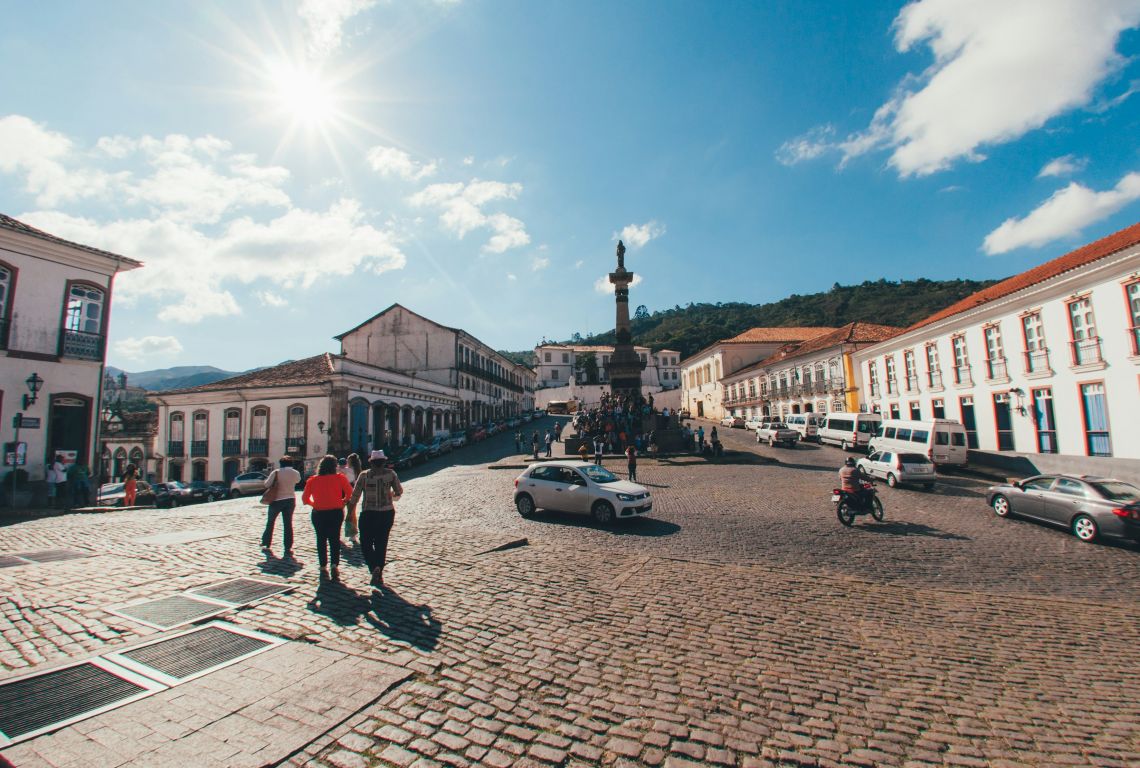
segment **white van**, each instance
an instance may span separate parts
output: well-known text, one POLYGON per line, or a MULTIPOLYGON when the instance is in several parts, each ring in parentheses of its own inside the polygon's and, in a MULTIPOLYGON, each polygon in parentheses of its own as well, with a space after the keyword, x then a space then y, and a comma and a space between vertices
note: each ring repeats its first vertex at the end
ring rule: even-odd
POLYGON ((822 418, 816 414, 810 413, 789 414, 785 419, 785 423, 791 428, 799 433, 801 441, 816 441, 818 438, 818 429, 822 422, 822 418))
POLYGON ((912 452, 925 454, 935 465, 965 465, 967 461, 967 438, 964 426, 956 421, 939 419, 925 420, 906 420, 886 419, 870 442, 870 451, 890 451, 894 453, 912 452))
POLYGON ((865 448, 878 429, 882 421, 881 416, 876 413, 833 412, 826 415, 823 425, 818 428, 818 438, 821 443, 828 443, 839 446, 846 450, 853 448, 865 448))

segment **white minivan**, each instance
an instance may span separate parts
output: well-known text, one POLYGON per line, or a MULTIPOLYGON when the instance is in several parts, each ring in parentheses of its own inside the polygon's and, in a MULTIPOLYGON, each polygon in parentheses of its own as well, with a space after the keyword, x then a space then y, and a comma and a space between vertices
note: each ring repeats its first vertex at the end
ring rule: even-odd
POLYGON ((960 422, 942 419, 915 420, 886 419, 870 442, 870 451, 912 452, 925 454, 935 465, 967 465, 967 438, 964 426, 960 422))
POLYGON ((876 413, 835 412, 824 415, 824 422, 818 429, 818 438, 821 443, 828 443, 839 446, 846 450, 854 448, 861 449, 867 447, 871 438, 877 431, 882 421, 881 416, 876 413))
POLYGON ((801 441, 816 441, 818 438, 818 428, 822 422, 822 418, 814 413, 807 413, 789 414, 785 419, 785 423, 791 428, 799 433, 801 441))

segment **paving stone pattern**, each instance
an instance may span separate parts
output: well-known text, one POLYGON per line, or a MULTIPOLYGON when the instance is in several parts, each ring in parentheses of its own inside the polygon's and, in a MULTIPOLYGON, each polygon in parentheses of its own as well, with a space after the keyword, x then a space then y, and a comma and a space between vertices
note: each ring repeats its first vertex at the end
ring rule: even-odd
POLYGON ((717 464, 696 459, 641 461, 638 478, 654 492, 655 515, 609 529, 553 512, 522 520, 510 504, 515 469, 487 470, 505 435, 456 454, 456 466, 408 478, 392 539, 387 592, 372 595, 356 554, 344 568, 345 585, 317 584, 308 515, 297 514, 299 568, 257 554, 262 510, 250 499, 158 512, 127 512, 29 522, 0 529, 0 553, 57 547, 87 548, 99 554, 90 559, 0 570, 0 665, 12 671, 122 645, 151 631, 101 610, 107 604, 163 595, 233 576, 268 574, 298 585, 297 590, 223 617, 237 624, 402 666, 415 676, 331 731, 314 733, 290 766, 579 765, 1067 765, 1140 765, 1140 670, 1131 651, 1140 632, 1140 549, 1128 546, 1088 546, 1064 532, 1022 521, 997 519, 983 504, 984 483, 965 477, 948 477, 934 493, 882 488, 887 520, 840 527, 827 497, 843 455, 832 448, 772 449, 752 443, 747 432, 722 430, 725 445, 739 450, 717 464), (179 545, 139 547, 137 537, 191 528, 224 530, 228 537, 179 545), (522 536, 530 546, 487 554, 478 553, 522 536))

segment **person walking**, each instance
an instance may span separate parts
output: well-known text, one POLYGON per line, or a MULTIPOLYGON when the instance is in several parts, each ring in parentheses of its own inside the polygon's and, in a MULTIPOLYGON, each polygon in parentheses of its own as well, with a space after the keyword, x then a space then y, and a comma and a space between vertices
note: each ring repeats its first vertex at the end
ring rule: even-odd
POLYGON ((628 479, 632 482, 637 482, 637 449, 632 443, 626 447, 625 451, 627 459, 628 479))
POLYGON ((267 512, 267 519, 261 540, 261 549, 265 554, 270 555, 276 519, 280 516, 282 523, 282 533, 285 559, 293 558, 293 515, 296 504, 295 487, 301 480, 299 472, 292 467, 293 459, 288 456, 282 456, 279 460, 279 467, 273 471, 263 484, 266 490, 271 492, 267 512))
POLYGON ((539 441, 538 433, 539 432, 535 431, 532 436, 531 443, 533 457, 534 461, 538 459, 539 441))
POLYGON ((90 505, 90 474, 86 465, 77 461, 68 468, 68 478, 71 486, 72 502, 72 507, 85 507, 90 505))
POLYGON ((594 437, 594 464, 601 466, 605 447, 603 438, 600 434, 594 437))
POLYGON ((516 454, 521 454, 521 451, 523 439, 522 435, 521 430, 515 432, 516 433, 514 438, 516 454))
POLYGON ((136 500, 137 490, 137 467, 132 463, 126 466, 123 477, 124 483, 124 494, 123 507, 129 507, 134 506, 136 500))
POLYGON ((554 429, 555 440, 561 443, 561 438, 563 427, 561 422, 556 422, 554 429))
POLYGON ((547 458, 552 458, 552 452, 553 436, 551 432, 547 431, 544 441, 545 443, 545 454, 547 458))
POLYGON ((331 578, 334 582, 339 581, 340 544, 340 533, 345 515, 345 504, 352 494, 353 488, 342 474, 337 473, 337 460, 335 456, 327 455, 319 461, 318 474, 309 478, 302 493, 302 502, 312 508, 311 519, 315 531, 321 580, 331 578), (331 577, 329 568, 331 563, 331 577))
MULTIPOLYGON (((351 485, 355 485, 355 481, 363 470, 360 455, 351 452, 346 459, 345 466, 337 470, 343 474, 351 485)), ((355 514, 351 511, 346 517, 344 528, 344 535, 349 539, 349 545, 354 547, 359 544, 358 531, 358 522, 355 514)))
POLYGON ((403 489, 396 473, 388 466, 385 453, 381 450, 373 450, 369 458, 369 468, 359 475, 348 503, 350 513, 354 515, 360 501, 359 529, 362 554, 371 574, 370 585, 378 589, 383 588, 383 572, 386 562, 386 552, 395 515, 394 501, 402 497, 403 489))

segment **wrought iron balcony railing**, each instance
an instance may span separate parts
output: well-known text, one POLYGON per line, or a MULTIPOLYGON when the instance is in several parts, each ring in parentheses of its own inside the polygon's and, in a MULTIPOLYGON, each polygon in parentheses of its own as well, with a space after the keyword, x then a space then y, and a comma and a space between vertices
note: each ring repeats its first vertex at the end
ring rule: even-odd
POLYGON ((1101 352, 1101 341, 1100 337, 1087 338, 1089 339, 1078 340, 1070 342, 1073 364, 1075 366, 1103 363, 1101 352))
POLYGON ((102 359, 103 341, 104 335, 64 329, 62 343, 62 356, 72 358, 97 361, 102 359))

